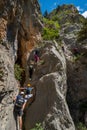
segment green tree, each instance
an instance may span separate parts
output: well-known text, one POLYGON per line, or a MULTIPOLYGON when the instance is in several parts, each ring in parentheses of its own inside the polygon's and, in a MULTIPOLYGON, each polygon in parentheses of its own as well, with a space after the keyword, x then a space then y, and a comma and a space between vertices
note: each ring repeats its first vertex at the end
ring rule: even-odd
POLYGON ((45 18, 48 18, 48 14, 49 15, 47 10, 46 10, 43 15, 45 18))
POLYGON ((87 130, 86 126, 82 123, 80 121, 79 124, 77 126, 77 130, 87 130))
POLYGON ((57 21, 55 21, 44 18, 43 20, 44 22, 45 27, 44 27, 42 32, 42 36, 44 40, 49 40, 58 39, 59 37, 59 31, 60 27, 57 21))
POLYGON ((23 74, 24 69, 21 68, 20 65, 16 64, 14 66, 14 70, 15 78, 20 81, 21 81, 22 77, 22 72, 23 74))
POLYGON ((31 129, 32 130, 44 130, 41 125, 41 123, 36 123, 36 124, 35 128, 31 129))

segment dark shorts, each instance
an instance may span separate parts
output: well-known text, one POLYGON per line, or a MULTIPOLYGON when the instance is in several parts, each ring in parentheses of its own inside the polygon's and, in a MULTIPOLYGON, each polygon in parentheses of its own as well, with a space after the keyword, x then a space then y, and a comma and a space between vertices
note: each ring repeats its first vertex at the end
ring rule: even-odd
POLYGON ((16 106, 15 106, 14 110, 17 116, 22 116, 23 114, 23 110, 20 108, 16 106))

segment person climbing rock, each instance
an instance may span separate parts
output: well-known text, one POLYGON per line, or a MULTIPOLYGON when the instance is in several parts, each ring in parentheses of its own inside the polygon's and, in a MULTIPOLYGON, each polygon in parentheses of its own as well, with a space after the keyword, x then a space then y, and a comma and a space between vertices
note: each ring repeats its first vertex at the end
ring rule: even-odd
POLYGON ((61 47, 63 52, 65 52, 64 46, 62 45, 61 47))
POLYGON ((73 54, 76 56, 80 54, 78 49, 79 48, 75 47, 73 49, 73 54))
POLYGON ((34 88, 30 86, 32 85, 28 83, 27 86, 28 87, 23 87, 19 89, 23 91, 24 91, 25 95, 24 99, 25 97, 25 101, 26 103, 28 99, 34 96, 33 95, 32 93, 31 93, 34 88))
POLYGON ((24 92, 22 91, 17 95, 18 96, 14 98, 14 103, 15 101, 14 108, 14 112, 16 123, 17 128, 18 130, 22 130, 22 121, 23 111, 25 107, 25 103, 26 105, 24 97, 24 92), (19 128, 21 129, 18 129, 18 125, 19 123, 19 128))
POLYGON ((34 60, 36 64, 40 59, 39 56, 39 50, 35 50, 34 53, 34 60))
POLYGON ((25 101, 26 103, 28 99, 32 97, 33 97, 32 91, 33 89, 33 87, 31 87, 31 84, 28 84, 25 91, 25 101))
POLYGON ((34 62, 32 61, 30 61, 29 68, 29 78, 31 81, 33 73, 34 69, 34 62))

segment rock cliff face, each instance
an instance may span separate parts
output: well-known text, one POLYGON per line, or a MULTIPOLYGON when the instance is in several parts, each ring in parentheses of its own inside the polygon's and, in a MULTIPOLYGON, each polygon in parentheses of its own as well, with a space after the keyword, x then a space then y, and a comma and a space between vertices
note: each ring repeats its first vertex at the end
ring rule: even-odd
POLYGON ((67 80, 68 86, 67 99, 71 114, 75 123, 80 121, 85 123, 86 127, 87 125, 87 121, 86 123, 87 116, 85 116, 87 112, 87 108, 86 104, 87 102, 86 98, 87 94, 86 95, 87 90, 86 83, 87 79, 86 74, 86 67, 87 59, 86 61, 87 45, 87 41, 85 40, 83 44, 79 43, 78 44, 77 38, 77 34, 81 28, 82 26, 81 22, 83 18, 83 17, 79 15, 74 13, 74 17, 78 16, 78 20, 75 19, 75 22, 71 24, 70 25, 71 19, 67 19, 68 23, 67 22, 63 23, 61 23, 61 26, 62 28, 60 32, 60 40, 61 38, 65 49, 65 53, 67 68, 67 80), (76 48, 78 49, 78 53, 76 56, 74 53, 74 48, 76 48))
POLYGON ((87 74, 86 66, 87 62, 86 58, 87 52, 87 47, 81 48, 83 47, 79 48, 80 56, 76 59, 78 60, 74 60, 75 56, 72 56, 70 60, 69 56, 67 62, 67 66, 68 70, 67 68, 68 84, 68 89, 67 98, 68 102, 71 112, 73 118, 75 122, 84 122, 87 127, 87 121, 86 123, 87 116, 85 116, 87 111, 87 105, 86 107, 87 99, 87 88, 86 83, 87 85, 87 81, 86 72, 87 74))
POLYGON ((16 130, 14 117, 13 116, 13 98, 18 92, 17 87, 17 83, 14 77, 14 63, 12 58, 12 54, 8 52, 10 51, 6 50, 6 48, 1 45, 0 46, 0 130, 12 130, 10 129, 16 130))
POLYGON ((40 12, 40 8, 37 0, 26 0, 28 1, 24 1, 23 12, 23 14, 21 20, 21 24, 18 26, 20 26, 19 29, 20 27, 18 34, 19 47, 18 54, 20 58, 21 56, 22 61, 19 62, 21 62, 24 67, 26 62, 28 55, 29 57, 29 53, 33 48, 40 39, 41 41, 41 36, 40 32, 42 27, 42 24, 40 20, 40 16, 41 16, 40 12))
MULTIPOLYGON (((40 64, 36 67, 36 71, 34 73, 32 81, 34 87, 35 85, 36 89, 36 99, 32 105, 30 107, 25 116, 25 129, 28 130, 31 128, 33 128, 35 126, 36 122, 40 122, 43 124, 44 130, 75 130, 73 122, 70 116, 66 101, 66 97, 67 85, 66 80, 67 82, 66 71, 66 61, 62 51, 61 47, 59 47, 57 43, 48 42, 44 47, 41 52, 41 57, 39 57, 43 60, 44 64, 40 64)), ((45 44, 44 42, 43 44, 45 44)))
POLYGON ((28 1, 22 0, 21 1, 15 0, 17 1, 13 0, 3 1, 1 0, 0 5, 1 8, 0 9, 1 14, 0 15, 1 16, 0 21, 1 25, 0 23, 1 29, 0 27, 1 32, 0 39, 7 44, 7 40, 9 45, 10 42, 13 47, 13 52, 15 56, 16 60, 17 58, 17 56, 16 55, 18 51, 18 55, 20 58, 18 59, 24 67, 27 57, 28 53, 29 55, 29 50, 30 50, 35 46, 36 42, 37 41, 41 39, 40 31, 42 27, 42 24, 39 18, 40 18, 40 8, 37 0, 26 0, 28 1))
POLYGON ((27 58, 27 54, 29 54, 29 50, 30 50, 35 46, 36 42, 37 41, 41 39, 40 32, 42 25, 39 19, 40 11, 39 5, 37 0, 20 0, 22 1, 16 0, 0 0, 0 130, 16 130, 16 128, 15 121, 13 115, 13 99, 14 95, 18 93, 18 87, 17 89, 18 84, 14 76, 14 66, 15 62, 17 62, 21 64, 21 65, 25 67, 27 58))
MULTIPOLYGON (((51 41, 40 43, 42 46, 40 49, 40 57, 41 61, 35 66, 35 71, 31 83, 36 89, 36 93, 35 100, 31 106, 27 107, 26 110, 24 124, 25 130, 29 130, 29 129, 34 127, 36 123, 41 122, 45 130, 75 130, 74 124, 70 115, 69 109, 75 122, 83 121, 87 126, 87 106, 83 109, 85 104, 87 103, 87 93, 86 95, 87 89, 86 85, 87 81, 86 77, 87 79, 86 72, 87 74, 86 65, 87 62, 86 57, 87 49, 86 44, 82 46, 78 44, 76 34, 80 30, 82 26, 82 22, 84 18, 79 14, 75 7, 71 5, 69 6, 63 5, 49 15, 49 18, 53 20, 55 14, 58 21, 61 26, 60 35, 59 39, 57 43, 55 41, 51 41), (74 47, 78 47, 79 52, 80 52, 78 57, 74 56, 73 49, 74 47), (60 44, 62 44, 65 49, 61 48, 60 44), (65 101, 67 96, 67 102, 65 101), (70 106, 68 110, 68 104, 70 106)), ((37 42, 41 40, 41 36, 40 32, 43 26, 40 20, 41 15, 40 14, 40 8, 37 0, 0 0, 0 130, 16 130, 16 126, 15 121, 13 115, 13 108, 12 97, 19 92, 17 88, 18 84, 14 76, 14 66, 15 62, 21 64, 25 69, 26 74, 28 72, 27 67, 27 63, 33 53, 32 50, 35 46, 37 42)))
MULTIPOLYGON (((56 15, 55 19, 60 23, 61 27, 60 35, 60 39, 63 44, 65 57, 66 58, 66 62, 67 68, 66 66, 67 82, 68 87, 67 96, 67 100, 71 114, 75 123, 81 122, 85 123, 86 126, 87 124, 87 108, 86 104, 87 102, 86 98, 87 94, 86 93, 87 89, 86 84, 87 79, 86 78, 86 58, 85 60, 87 49, 86 45, 86 41, 85 40, 85 45, 82 46, 81 44, 77 42, 77 34, 79 30, 80 30, 82 26, 82 22, 84 19, 78 12, 76 8, 71 5, 69 6, 65 5, 61 7, 60 6, 59 10, 54 10, 49 16, 50 19, 54 20, 54 15, 56 15), (73 51, 74 48, 78 48, 79 54, 79 56, 76 56, 73 51), (71 11, 70 9, 71 7, 71 11)), ((64 124, 60 123, 61 122, 59 116, 56 118, 52 112, 52 111, 55 106, 55 109, 62 111, 59 106, 53 105, 53 109, 52 106, 47 103, 46 102, 46 93, 48 92, 47 96, 48 95, 50 95, 49 92, 51 90, 46 87, 53 88, 50 86, 54 86, 53 83, 57 80, 53 80, 55 76, 52 76, 53 73, 54 75, 55 69, 53 68, 51 68, 52 62, 50 64, 50 58, 48 58, 48 55, 53 59, 53 63, 57 62, 54 59, 55 56, 52 58, 52 53, 49 52, 50 47, 48 47, 47 50, 46 54, 44 54, 43 59, 45 56, 45 62, 47 58, 47 64, 45 64, 42 68, 41 66, 41 70, 37 68, 39 70, 34 73, 36 73, 36 77, 34 74, 34 80, 37 80, 38 82, 36 85, 36 100, 29 109, 29 110, 26 115, 29 113, 29 117, 26 116, 25 123, 25 124, 29 124, 25 126, 26 130, 33 127, 36 122, 38 122, 38 121, 43 123, 44 129, 59 129, 67 129, 64 124), (32 119, 31 121, 30 117, 33 115, 32 114, 36 115, 32 119), (44 94, 40 94, 41 91, 44 91, 44 94), (55 124, 56 121, 54 120, 57 120, 58 124, 55 124), (49 86, 48 84, 48 82, 51 82, 49 86), (42 98, 38 98, 39 96, 39 94, 42 98), (51 118, 51 113, 52 115, 53 118, 51 118), (37 106, 42 106, 42 108, 37 106), (41 115, 43 118, 43 119, 40 117, 41 115), (60 126, 59 128, 59 124, 61 124, 60 126), (44 73, 44 78, 43 76, 44 73), (46 68, 47 66, 47 70, 46 68), (38 80, 39 78, 39 82, 38 80)), ((74 127, 72 124, 71 127, 69 125, 68 129, 74 129, 74 127)), ((55 105, 56 103, 56 95, 51 101, 54 99, 55 105)), ((55 110, 54 113, 56 112, 56 115, 59 113, 56 111, 55 110)), ((61 83, 59 81, 59 83, 61 87, 61 83)), ((57 91, 51 91, 55 93, 57 91)), ((54 64, 53 64, 54 67, 56 65, 54 64)), ((61 69, 62 65, 61 67, 58 67, 61 69)), ((60 72, 58 69, 58 73, 60 72)), ((57 87, 56 84, 55 87, 57 87)), ((55 95, 57 94, 52 94, 55 95)), ((64 102, 63 105, 65 104, 64 102)), ((68 117, 69 119, 69 114, 68 117)), ((64 115, 63 118, 64 120, 64 115)))

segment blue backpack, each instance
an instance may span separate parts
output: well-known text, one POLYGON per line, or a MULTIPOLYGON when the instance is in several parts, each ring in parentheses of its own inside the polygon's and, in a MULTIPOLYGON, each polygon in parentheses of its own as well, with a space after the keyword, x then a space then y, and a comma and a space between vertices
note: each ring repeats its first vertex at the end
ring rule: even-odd
POLYGON ((31 94, 31 92, 33 88, 31 86, 30 88, 26 88, 26 95, 31 94))
POLYGON ((18 95, 16 101, 15 105, 20 108, 22 108, 23 105, 25 101, 23 97, 20 95, 18 95))

